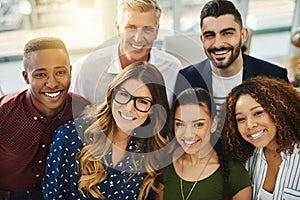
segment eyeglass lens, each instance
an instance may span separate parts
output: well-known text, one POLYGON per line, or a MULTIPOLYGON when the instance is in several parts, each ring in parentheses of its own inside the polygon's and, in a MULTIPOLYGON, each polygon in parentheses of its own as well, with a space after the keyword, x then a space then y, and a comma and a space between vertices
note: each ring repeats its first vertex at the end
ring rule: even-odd
POLYGON ((135 97, 130 94, 126 91, 122 90, 118 90, 115 92, 114 99, 114 100, 120 104, 122 104, 124 105, 128 103, 133 99, 134 101, 134 105, 136 109, 142 112, 148 112, 150 109, 152 105, 152 101, 150 99, 143 97, 135 97))

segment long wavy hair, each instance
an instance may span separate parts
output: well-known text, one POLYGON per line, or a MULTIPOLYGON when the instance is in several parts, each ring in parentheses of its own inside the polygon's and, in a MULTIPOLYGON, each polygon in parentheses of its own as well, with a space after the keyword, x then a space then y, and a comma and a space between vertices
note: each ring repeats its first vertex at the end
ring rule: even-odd
MULTIPOLYGON (((217 117, 216 107, 214 102, 209 93, 205 90, 201 88, 190 88, 182 91, 177 97, 174 101, 172 106, 170 115, 171 119, 170 124, 172 131, 171 130, 172 135, 170 139, 172 139, 175 137, 174 126, 174 116, 176 111, 179 106, 186 105, 198 105, 202 107, 206 107, 208 109, 211 120, 217 117)), ((217 132, 211 134, 211 144, 217 153, 223 177, 223 200, 227 200, 231 199, 230 187, 229 186, 229 174, 228 157, 227 153, 224 148, 223 139, 217 132)), ((173 148, 180 146, 177 141, 173 148)))
MULTIPOLYGON (((145 123, 134 131, 138 136, 143 135, 149 137, 140 137, 136 138, 137 149, 133 153, 145 153, 142 161, 144 169, 148 172, 141 186, 138 199, 146 199, 151 188, 155 191, 157 191, 155 179, 161 172, 159 167, 164 156, 159 150, 166 146, 168 142, 167 136, 169 131, 168 120, 168 113, 169 107, 166 92, 164 80, 158 69, 154 66, 146 62, 136 62, 126 67, 121 73, 117 75, 109 86, 107 92, 107 96, 105 102, 96 108, 97 109, 88 113, 93 113, 92 116, 94 122, 88 127, 84 133, 84 137, 87 144, 81 151, 79 155, 80 162, 81 176, 79 180, 79 190, 83 193, 86 191, 96 198, 104 198, 102 191, 97 188, 97 184, 101 183, 106 177, 106 162, 105 157, 111 149, 111 143, 115 131, 117 127, 116 123, 112 115, 111 107, 113 91, 128 79, 135 79, 144 83, 149 89, 153 98, 154 105, 151 107, 151 111, 145 123)), ((133 163, 139 159, 132 156, 133 163)), ((138 166, 135 166, 137 171, 138 166)))
POLYGON ((257 101, 264 109, 268 113, 275 124, 277 130, 276 139, 278 146, 277 152, 282 152, 292 154, 295 146, 297 143, 298 149, 300 144, 300 96, 293 86, 279 79, 262 76, 251 78, 245 81, 240 85, 235 87, 229 94, 227 98, 227 104, 224 131, 224 135, 226 139, 226 144, 232 155, 242 162, 246 162, 253 154, 255 147, 250 143, 244 140, 239 132, 235 116, 237 110, 235 110, 237 101, 241 95, 249 95, 257 101))

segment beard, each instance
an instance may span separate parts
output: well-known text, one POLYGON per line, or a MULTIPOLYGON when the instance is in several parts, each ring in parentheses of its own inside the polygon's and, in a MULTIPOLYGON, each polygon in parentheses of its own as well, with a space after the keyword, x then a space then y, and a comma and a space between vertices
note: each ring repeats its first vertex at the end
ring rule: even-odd
POLYGON ((206 51, 205 52, 207 56, 211 61, 215 67, 221 69, 225 69, 229 67, 237 58, 238 57, 241 50, 242 43, 241 39, 238 44, 236 46, 224 47, 217 49, 219 48, 210 48, 206 51), (211 53, 215 52, 218 51, 228 51, 232 52, 227 62, 218 62, 212 55, 211 57, 211 53))

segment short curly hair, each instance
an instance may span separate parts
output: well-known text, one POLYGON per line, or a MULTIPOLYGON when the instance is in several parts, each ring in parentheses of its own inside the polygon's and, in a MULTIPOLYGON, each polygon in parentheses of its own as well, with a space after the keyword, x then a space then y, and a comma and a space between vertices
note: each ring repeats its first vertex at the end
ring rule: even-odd
POLYGON ((33 52, 46 49, 61 49, 65 51, 68 57, 68 60, 70 60, 68 51, 64 43, 61 39, 53 37, 38 37, 30 40, 25 44, 23 52, 23 63, 25 70, 27 69, 30 62, 31 54, 33 52))
POLYGON ((255 147, 250 143, 249 143, 242 138, 239 132, 235 116, 235 109, 237 101, 241 95, 248 94, 256 100, 264 109, 268 113, 275 124, 277 130, 276 137, 276 141, 278 144, 277 152, 283 152, 287 154, 292 154, 295 146, 300 147, 300 96, 296 89, 291 85, 279 79, 263 76, 257 76, 244 81, 241 85, 237 86, 231 91, 227 97, 227 105, 225 121, 223 132, 227 145, 228 149, 234 157, 243 162, 246 162, 253 154, 255 147))

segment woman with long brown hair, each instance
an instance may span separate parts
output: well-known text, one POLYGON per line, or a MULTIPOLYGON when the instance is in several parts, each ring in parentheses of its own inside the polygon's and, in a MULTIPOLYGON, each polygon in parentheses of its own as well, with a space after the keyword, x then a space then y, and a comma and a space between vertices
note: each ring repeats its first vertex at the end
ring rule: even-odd
POLYGON ((146 62, 137 62, 126 67, 114 80, 108 88, 106 101, 95 109, 89 109, 84 117, 70 122, 59 128, 49 155, 43 186, 44 199, 53 199, 146 199, 150 192, 156 189, 155 180, 163 164, 163 152, 168 143, 167 136, 168 132, 167 117, 169 109, 163 77, 156 67, 146 62))

